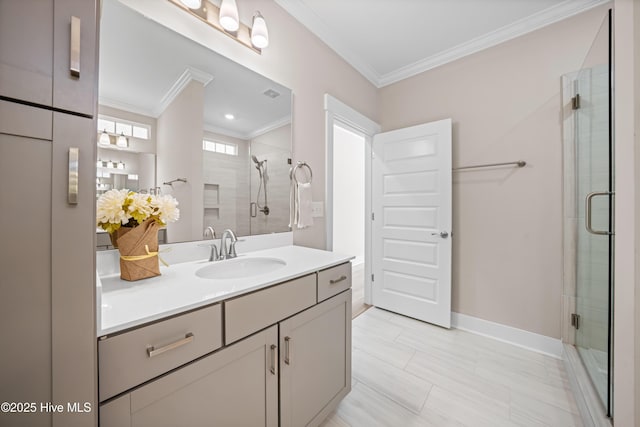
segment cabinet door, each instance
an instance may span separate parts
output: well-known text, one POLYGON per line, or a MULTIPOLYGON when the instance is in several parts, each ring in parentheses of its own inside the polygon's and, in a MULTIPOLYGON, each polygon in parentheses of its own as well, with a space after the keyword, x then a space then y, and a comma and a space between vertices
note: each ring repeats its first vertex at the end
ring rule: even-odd
MULTIPOLYGON (((0 255, 0 336, 3 342, 0 352, 0 402, 51 402, 51 298, 50 257, 51 141, 3 134, 6 129, 0 116, 0 201, 0 222, 3 226, 2 231, 0 255)), ((0 413, 0 426, 30 427, 51 426, 51 415, 38 409, 34 413, 0 413)), ((34 120, 41 111, 37 111, 34 120)))
POLYGON ((97 0, 55 0, 55 8, 53 16, 54 27, 53 38, 54 47, 53 68, 53 106, 60 109, 94 116, 97 106, 96 98, 98 81, 97 76, 98 53, 97 44, 97 0), (71 24, 74 17, 75 24, 71 24), (73 63, 76 58, 78 63, 73 63))
MULTIPOLYGON (((97 368, 95 313, 95 175, 96 141, 95 122, 91 119, 60 113, 53 113, 53 138, 51 164, 51 216, 49 224, 51 239, 51 289, 52 305, 51 328, 52 342, 53 402, 87 402, 96 407, 95 397, 97 368), (70 157, 69 152, 72 147, 79 148, 78 173, 78 194, 76 205, 68 202, 70 157)), ((95 411, 76 413, 66 411, 54 414, 54 426, 79 427, 94 425, 97 418, 95 411)))
POLYGON ((351 289, 346 291, 280 323, 280 353, 281 427, 318 426, 326 417, 349 392, 351 388, 351 289))
POLYGON ((53 53, 51 40, 53 32, 53 12, 54 4, 53 0, 0 0, 0 96, 24 100, 47 106, 52 106, 52 87, 53 53))
POLYGON ((278 427, 277 325, 272 327, 177 370, 144 386, 101 406, 100 411, 101 427, 120 427, 124 426, 139 427, 211 426, 240 427, 259 426, 278 427))

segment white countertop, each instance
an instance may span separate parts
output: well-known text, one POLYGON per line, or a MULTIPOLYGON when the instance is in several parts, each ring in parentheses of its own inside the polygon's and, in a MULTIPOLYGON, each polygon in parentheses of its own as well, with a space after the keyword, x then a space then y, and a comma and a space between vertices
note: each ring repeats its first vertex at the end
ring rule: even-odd
POLYGON ((244 278, 219 280, 201 278, 195 275, 196 270, 214 263, 203 260, 175 264, 168 267, 160 266, 161 276, 130 282, 121 280, 119 274, 103 276, 99 278, 101 286, 101 315, 97 327, 97 337, 113 333, 199 307, 223 300, 314 272, 349 261, 354 257, 326 251, 297 246, 286 246, 256 251, 238 255, 238 258, 265 257, 283 259, 286 265, 272 272, 244 278))

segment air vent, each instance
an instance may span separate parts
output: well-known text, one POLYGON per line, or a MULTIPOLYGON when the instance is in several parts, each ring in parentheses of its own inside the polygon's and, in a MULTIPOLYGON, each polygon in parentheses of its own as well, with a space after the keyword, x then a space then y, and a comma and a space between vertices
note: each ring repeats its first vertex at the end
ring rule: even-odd
POLYGON ((280 94, 280 93, 272 89, 269 89, 262 93, 265 95, 271 98, 275 98, 281 95, 280 94))

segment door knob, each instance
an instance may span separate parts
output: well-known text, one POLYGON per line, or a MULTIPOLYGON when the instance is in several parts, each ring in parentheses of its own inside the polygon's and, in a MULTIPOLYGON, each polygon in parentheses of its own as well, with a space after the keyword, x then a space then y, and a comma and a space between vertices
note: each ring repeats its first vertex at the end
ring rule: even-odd
POLYGON ((448 238, 449 234, 447 231, 441 231, 443 232, 435 233, 431 233, 432 237, 433 236, 439 235, 441 238, 445 239, 448 238))

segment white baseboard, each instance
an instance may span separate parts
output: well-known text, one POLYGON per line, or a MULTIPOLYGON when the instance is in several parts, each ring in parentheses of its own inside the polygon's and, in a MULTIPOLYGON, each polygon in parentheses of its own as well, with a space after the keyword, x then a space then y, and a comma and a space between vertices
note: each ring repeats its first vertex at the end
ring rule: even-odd
POLYGON ((478 318, 459 313, 452 312, 451 322, 453 328, 484 336, 540 353, 559 359, 562 359, 563 349, 563 345, 561 340, 512 327, 478 318))

